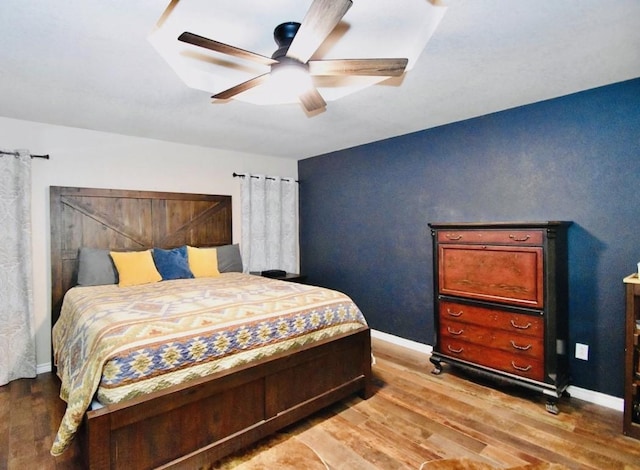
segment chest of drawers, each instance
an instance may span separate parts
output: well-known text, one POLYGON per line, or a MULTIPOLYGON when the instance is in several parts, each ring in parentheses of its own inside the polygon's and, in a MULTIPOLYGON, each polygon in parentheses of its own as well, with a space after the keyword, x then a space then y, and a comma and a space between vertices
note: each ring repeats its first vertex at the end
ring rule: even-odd
POLYGON ((441 373, 443 362, 491 375, 507 381, 541 391, 547 398, 547 411, 558 413, 557 401, 568 385, 567 322, 568 285, 567 270, 567 229, 570 222, 519 222, 515 223, 468 223, 462 224, 440 223, 429 224, 432 232, 434 252, 434 310, 435 340, 431 361, 435 366, 434 373, 441 373))

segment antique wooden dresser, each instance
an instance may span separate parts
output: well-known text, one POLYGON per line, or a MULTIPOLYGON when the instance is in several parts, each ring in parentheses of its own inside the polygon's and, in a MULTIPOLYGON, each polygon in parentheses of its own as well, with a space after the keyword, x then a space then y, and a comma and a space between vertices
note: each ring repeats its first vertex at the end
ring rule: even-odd
POLYGON ((547 411, 558 414, 557 401, 568 385, 567 335, 568 331, 567 308, 568 300, 567 233, 570 222, 551 221, 546 222, 482 223, 430 223, 434 252, 434 304, 435 341, 431 361, 435 366, 434 373, 440 373, 444 362, 476 371, 542 392, 547 398, 547 411))

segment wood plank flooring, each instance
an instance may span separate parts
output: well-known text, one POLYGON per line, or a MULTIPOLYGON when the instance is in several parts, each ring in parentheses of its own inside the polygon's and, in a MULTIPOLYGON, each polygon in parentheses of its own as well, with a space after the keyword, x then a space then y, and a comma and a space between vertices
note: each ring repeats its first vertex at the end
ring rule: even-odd
MULTIPOLYGON (((285 430, 318 454, 327 468, 338 470, 419 469, 428 461, 464 457, 489 464, 497 468, 507 468, 546 462, 558 463, 573 469, 640 469, 640 441, 623 436, 621 432, 622 413, 572 398, 562 398, 559 403, 560 415, 548 414, 544 408, 545 399, 538 393, 504 384, 496 384, 447 367, 441 375, 432 375, 427 356, 374 339, 374 356, 375 395, 366 402, 357 397, 337 404, 285 430)), ((76 444, 59 458, 50 457, 49 450, 64 410, 64 403, 58 398, 59 384, 53 374, 43 374, 32 380, 19 380, 0 388, 0 470, 51 469, 82 469, 76 444)), ((273 446, 280 445, 274 437, 273 446)), ((259 443, 270 445, 268 440, 259 443)))

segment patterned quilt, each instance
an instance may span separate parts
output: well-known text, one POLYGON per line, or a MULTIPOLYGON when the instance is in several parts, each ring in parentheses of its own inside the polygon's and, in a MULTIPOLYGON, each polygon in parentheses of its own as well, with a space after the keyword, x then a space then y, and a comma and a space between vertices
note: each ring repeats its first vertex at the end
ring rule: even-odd
POLYGON ((62 453, 68 446, 95 395, 104 404, 114 403, 285 351, 316 341, 366 326, 366 321, 358 308, 348 296, 334 290, 237 273, 225 273, 218 277, 174 280, 123 288, 113 285, 71 288, 65 296, 60 317, 52 331, 54 359, 62 383, 60 397, 67 402, 67 407, 51 450, 53 456, 62 453))

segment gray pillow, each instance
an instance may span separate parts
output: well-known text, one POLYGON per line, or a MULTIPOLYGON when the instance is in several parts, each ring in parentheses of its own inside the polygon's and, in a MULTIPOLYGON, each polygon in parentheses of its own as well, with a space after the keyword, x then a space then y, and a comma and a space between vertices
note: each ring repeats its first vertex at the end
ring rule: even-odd
POLYGON ((232 245, 225 245, 216 247, 217 253, 218 269, 220 273, 229 272, 243 272, 243 266, 238 243, 232 245))
POLYGON ((110 250, 93 248, 82 247, 79 252, 78 265, 78 277, 77 284, 81 286, 88 286, 112 284, 116 284, 118 281, 117 271, 110 255, 110 250))

